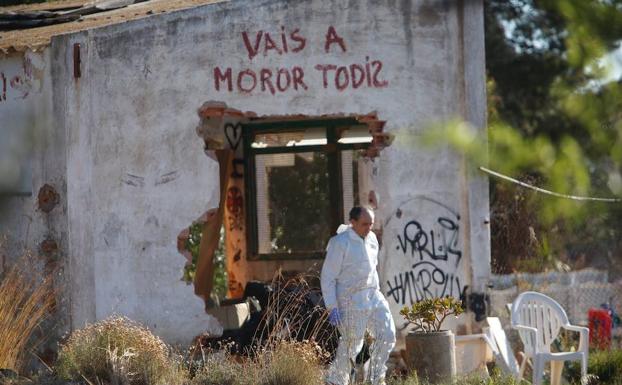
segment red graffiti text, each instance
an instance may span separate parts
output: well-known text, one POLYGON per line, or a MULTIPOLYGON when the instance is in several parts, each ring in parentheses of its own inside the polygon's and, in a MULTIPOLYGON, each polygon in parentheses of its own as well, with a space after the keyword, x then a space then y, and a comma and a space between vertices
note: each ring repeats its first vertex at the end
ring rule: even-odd
POLYGON ((271 93, 272 95, 292 89, 296 91, 309 89, 304 79, 304 72, 301 67, 295 66, 291 68, 277 68, 273 69, 265 68, 258 70, 245 69, 235 73, 231 67, 223 69, 219 67, 214 67, 214 86, 217 91, 224 90, 231 92, 235 91, 239 92, 248 93, 258 90, 271 93))

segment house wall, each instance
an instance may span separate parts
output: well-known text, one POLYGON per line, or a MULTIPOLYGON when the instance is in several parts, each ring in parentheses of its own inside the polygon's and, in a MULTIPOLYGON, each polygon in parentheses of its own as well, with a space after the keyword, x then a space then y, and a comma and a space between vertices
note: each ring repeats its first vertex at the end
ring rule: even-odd
POLYGON ((57 123, 52 103, 53 85, 52 68, 49 48, 39 52, 29 51, 7 55, 0 58, 0 182, 3 192, 0 196, 0 273, 16 262, 28 269, 33 269, 33 274, 40 272, 51 274, 57 291, 55 311, 41 331, 51 338, 55 334, 60 336, 70 327, 69 310, 71 304, 70 299, 60 294, 68 281, 66 252, 68 243, 66 180, 65 131, 57 123))
MULTIPOLYGON (((490 271, 487 179, 474 171, 461 157, 446 148, 430 149, 420 145, 418 139, 429 124, 460 116, 484 131, 485 105, 482 3, 478 1, 291 1, 261 0, 252 2, 234 1, 208 5, 54 38, 49 51, 54 78, 52 115, 66 131, 67 241, 71 264, 72 323, 75 327, 117 312, 144 322, 170 341, 186 342, 200 331, 215 328, 191 288, 180 281, 184 260, 176 251, 177 233, 206 210, 218 205, 218 168, 216 162, 204 155, 201 141, 196 137, 197 109, 206 100, 221 101, 234 108, 263 115, 303 114, 313 116, 328 114, 366 114, 374 110, 397 140, 374 160, 372 180, 379 203, 376 219, 383 229, 380 271, 382 286, 398 322, 401 306, 424 296, 458 294, 467 285, 481 292, 490 271), (73 78, 73 44, 80 43, 82 77, 73 78)), ((255 262, 256 272, 274 269, 274 263, 255 262)))
MULTIPOLYGON (((0 188, 5 194, 0 198, 1 212, 0 221, 4 234, 7 238, 5 245, 7 256, 14 256, 39 237, 48 215, 40 211, 32 211, 37 208, 37 189, 42 186, 43 170, 47 154, 43 153, 45 140, 35 133, 47 123, 41 116, 50 116, 49 106, 46 102, 46 96, 50 95, 51 85, 46 54, 29 52, 7 56, 0 60, 0 140, 0 188), (29 220, 22 220, 23 216, 29 216, 29 220)), ((63 163, 54 163, 61 168, 63 163)), ((52 214, 62 211, 57 209, 52 214)))
MULTIPOLYGON (((67 134, 67 184, 69 236, 69 252, 72 263, 71 275, 72 321, 74 328, 116 314, 123 315, 143 323, 168 342, 188 345, 192 338, 204 332, 218 332, 217 321, 205 314, 203 301, 194 295, 192 286, 181 281, 185 258, 177 252, 177 235, 209 208, 218 205, 218 167, 216 162, 206 157, 193 129, 197 113, 184 113, 185 106, 195 104, 184 91, 187 84, 177 89, 167 87, 166 73, 159 71, 163 55, 162 50, 144 51, 139 62, 128 53, 110 54, 100 50, 115 44, 113 40, 103 43, 106 32, 97 30, 62 36, 53 40, 51 47, 58 72, 54 103, 62 116, 67 134), (81 77, 74 77, 74 44, 80 45, 81 77)), ((131 41, 148 39, 147 35, 139 33, 129 41, 122 37, 118 42, 119 46, 133 49, 131 41)))

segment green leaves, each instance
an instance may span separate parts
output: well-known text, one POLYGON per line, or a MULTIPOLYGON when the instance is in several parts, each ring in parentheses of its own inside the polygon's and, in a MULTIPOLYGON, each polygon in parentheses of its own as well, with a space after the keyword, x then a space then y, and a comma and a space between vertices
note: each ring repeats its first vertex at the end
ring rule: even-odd
MULTIPOLYGON (((184 267, 182 280, 189 284, 193 282, 195 277, 204 223, 197 222, 192 224, 189 228, 189 236, 185 243, 185 248, 192 254, 192 262, 184 267)), ((214 262, 215 268, 214 275, 213 296, 222 299, 226 297, 227 291, 227 277, 224 244, 224 228, 221 228, 221 232, 218 247, 214 255, 214 262)))
POLYGON ((464 312, 461 301, 457 300, 449 295, 448 297, 427 299, 415 303, 410 307, 406 306, 399 312, 407 321, 415 326, 415 330, 419 331, 428 332, 439 331, 445 318, 450 315, 458 316, 464 312))

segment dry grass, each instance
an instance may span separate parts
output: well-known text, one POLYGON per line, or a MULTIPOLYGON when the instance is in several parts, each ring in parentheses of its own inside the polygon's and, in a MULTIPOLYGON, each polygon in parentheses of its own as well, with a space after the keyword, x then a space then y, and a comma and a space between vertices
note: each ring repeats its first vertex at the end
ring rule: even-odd
POLYGON ((57 364, 58 374, 63 378, 79 381, 84 379, 93 384, 104 383, 114 385, 149 385, 178 383, 185 376, 177 363, 172 359, 167 345, 141 325, 122 317, 113 317, 78 330, 74 331, 69 338, 61 347, 57 364))
POLYGON ((229 355, 225 350, 205 354, 201 367, 197 372, 191 383, 193 385, 322 385, 324 376, 321 359, 318 355, 318 345, 307 342, 283 341, 259 352, 252 358, 242 358, 229 355))
POLYGON ((27 352, 39 342, 30 340, 34 331, 49 314, 54 305, 54 294, 51 274, 43 277, 39 274, 34 257, 27 253, 13 264, 0 278, 0 368, 8 368, 20 373, 26 361, 27 352))
MULTIPOLYGON (((521 385, 513 377, 496 372, 494 372, 487 378, 475 375, 459 376, 455 379, 456 380, 443 382, 436 385, 521 385)), ((432 385, 428 382, 420 379, 415 374, 402 378, 392 378, 387 381, 387 385, 432 385)))
POLYGON ((236 360, 224 350, 217 352, 211 352, 204 355, 203 361, 200 366, 191 382, 191 385, 252 385, 256 377, 256 368, 252 360, 245 363, 241 363, 236 360))
POLYGON ((320 385, 324 384, 324 374, 322 369, 321 356, 318 356, 317 345, 306 342, 284 341, 275 346, 274 349, 264 352, 259 358, 260 375, 257 384, 262 385, 320 385))
POLYGON ((338 338, 337 330, 327 322, 327 314, 324 307, 311 304, 309 299, 320 294, 309 286, 309 281, 318 278, 310 275, 300 275, 285 281, 278 270, 271 284, 275 291, 270 297, 260 327, 255 334, 254 338, 257 343, 257 349, 261 351, 273 350, 288 341, 303 341, 316 347, 317 356, 325 363, 330 357, 329 352, 334 351, 338 338))
POLYGON ((272 283, 274 291, 270 297, 260 325, 254 337, 254 347, 249 357, 244 358, 231 356, 226 348, 215 352, 203 352, 203 364, 192 380, 192 385, 319 385, 324 384, 324 365, 330 358, 326 345, 337 338, 336 330, 327 323, 325 311, 323 307, 313 305, 312 296, 317 295, 307 282, 314 277, 300 275, 286 281, 277 271, 272 283))
POLYGON ((279 270, 275 275, 272 286, 275 290, 268 303, 261 326, 254 337, 258 342, 255 363, 257 370, 253 384, 266 385, 320 385, 324 383, 324 373, 323 366, 330 358, 328 351, 333 349, 338 337, 336 329, 328 324, 326 311, 323 307, 313 304, 313 297, 320 294, 311 288, 308 282, 318 277, 307 275, 300 275, 288 280, 284 280, 279 270))

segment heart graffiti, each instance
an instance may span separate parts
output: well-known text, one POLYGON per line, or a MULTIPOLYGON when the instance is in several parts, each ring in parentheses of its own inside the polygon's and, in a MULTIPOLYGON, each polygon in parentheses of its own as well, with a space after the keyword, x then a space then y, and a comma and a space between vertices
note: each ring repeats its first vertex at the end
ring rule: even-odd
POLYGON ((242 138, 242 125, 239 123, 235 124, 231 123, 227 123, 225 126, 225 135, 231 149, 237 150, 242 138))

